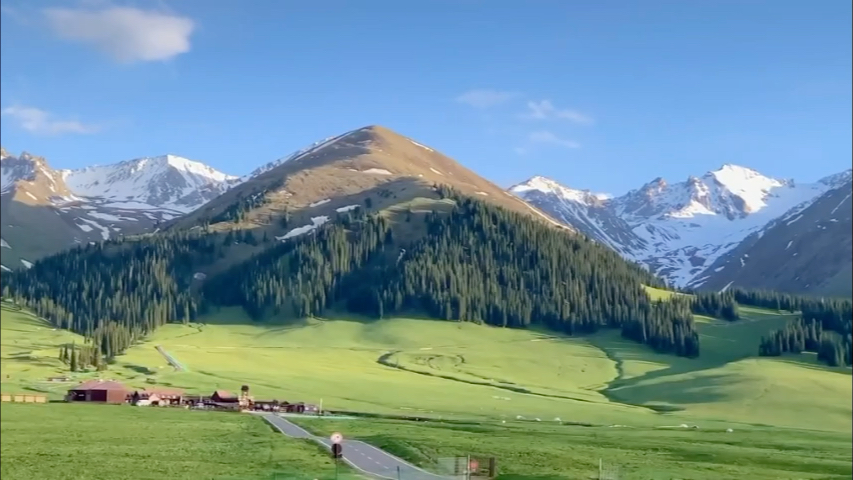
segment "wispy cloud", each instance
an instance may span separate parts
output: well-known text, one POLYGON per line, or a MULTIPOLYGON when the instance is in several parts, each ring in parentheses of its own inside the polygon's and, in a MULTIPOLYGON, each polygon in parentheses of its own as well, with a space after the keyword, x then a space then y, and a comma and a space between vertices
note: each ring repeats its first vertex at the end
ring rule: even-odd
POLYGON ((14 119, 22 129, 34 134, 47 135, 56 135, 69 133, 78 134, 88 134, 97 132, 100 127, 83 123, 76 120, 64 119, 57 118, 48 112, 34 107, 20 106, 10 106, 0 111, 1 115, 14 119))
POLYGON ((570 149, 580 148, 580 144, 572 140, 565 139, 549 131, 537 131, 529 134, 528 136, 528 140, 533 143, 555 145, 570 149))
POLYGON ((501 91, 486 89, 475 89, 464 93, 455 98, 455 102, 466 104, 473 107, 482 109, 492 107, 506 102, 520 95, 514 92, 501 91))
POLYGON ((48 8, 43 11, 53 32, 60 38, 92 46, 120 63, 131 63, 143 61, 162 61, 190 51, 190 37, 195 28, 195 24, 192 19, 172 14, 134 8, 111 6, 99 9, 48 8))
POLYGON ((554 106, 550 100, 542 100, 540 101, 531 101, 527 102, 527 111, 520 115, 521 117, 528 120, 559 120, 557 119, 567 120, 574 123, 587 125, 594 123, 592 118, 578 111, 569 109, 560 109, 554 106))

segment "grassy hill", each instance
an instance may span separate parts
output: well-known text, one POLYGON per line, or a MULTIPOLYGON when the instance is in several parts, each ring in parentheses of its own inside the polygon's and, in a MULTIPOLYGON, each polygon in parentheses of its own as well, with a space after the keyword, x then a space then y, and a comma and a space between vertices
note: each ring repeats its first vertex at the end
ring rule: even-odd
MULTIPOLYGON (((74 373, 75 381, 99 375, 142 387, 154 383, 207 393, 216 388, 234 390, 247 383, 256 397, 323 403, 325 408, 443 419, 426 423, 385 420, 303 421, 303 425, 322 433, 333 430, 377 444, 428 468, 437 457, 463 453, 498 455, 509 479, 578 478, 594 474, 598 458, 623 468, 623 478, 759 479, 806 478, 843 478, 850 473, 851 385, 850 369, 819 366, 807 355, 755 358, 757 337, 786 323, 789 317, 765 310, 742 308, 743 320, 732 323, 700 318, 698 327, 704 343, 699 359, 661 355, 608 331, 586 337, 567 337, 541 331, 497 328, 469 323, 397 318, 379 320, 343 318, 253 323, 240 309, 223 309, 190 325, 167 325, 119 357, 107 372, 74 373), (158 344, 187 368, 176 372, 153 347, 158 344), (700 426, 699 431, 681 429, 682 424, 700 426), (572 427, 577 422, 591 427, 572 427)), ((3 387, 45 389, 44 377, 63 371, 56 357, 58 344, 78 338, 52 329, 29 313, 2 309, 2 371, 14 373, 3 387)), ((276 460, 290 455, 290 440, 265 436, 249 423, 243 429, 276 460)), ((28 432, 19 423, 7 428, 10 409, 3 405, 3 434, 26 438, 24 445, 52 435, 51 427, 28 432)), ((82 420, 48 412, 45 421, 55 429, 73 427, 82 420)), ((136 429, 119 407, 101 407, 112 416, 136 429)), ((146 418, 144 422, 179 421, 198 412, 177 411, 181 418, 146 418)), ((160 470, 169 469, 172 459, 151 451, 160 470)), ((201 435, 214 424, 179 424, 201 435)), ((106 456, 81 455, 73 467, 106 456)), ((25 449, 5 447, 3 452, 26 457, 25 449)), ((52 387, 57 395, 65 386, 52 387)), ((46 405, 47 409, 73 407, 46 405)))
MULTIPOLYGON (((464 323, 401 318, 380 320, 316 319, 255 324, 240 309, 224 309, 190 325, 167 325, 117 359, 106 374, 140 387, 152 382, 205 392, 220 388, 234 390, 247 383, 257 397, 324 403, 325 408, 456 418, 517 419, 552 421, 657 426, 699 422, 768 425, 850 432, 851 394, 850 369, 820 366, 807 354, 777 358, 755 357, 759 336, 786 323, 788 316, 757 309, 743 309, 744 320, 733 323, 704 319, 698 323, 704 346, 700 358, 688 359, 659 354, 610 332, 584 337, 567 337, 539 331, 507 329, 464 323), (158 344, 188 369, 177 373, 153 347, 158 344)), ((59 343, 73 340, 73 334, 55 331, 30 316, 3 308, 3 372, 12 372, 11 383, 23 388, 50 389, 43 378, 61 371, 57 357, 59 343)), ((98 374, 93 372, 76 375, 81 379, 98 374)))

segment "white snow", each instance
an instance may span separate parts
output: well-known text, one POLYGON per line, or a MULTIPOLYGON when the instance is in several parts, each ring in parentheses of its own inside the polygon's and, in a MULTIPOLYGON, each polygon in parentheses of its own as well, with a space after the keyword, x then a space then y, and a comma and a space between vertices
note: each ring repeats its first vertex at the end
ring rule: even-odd
POLYGON ((477 195, 488 196, 488 193, 480 191, 476 192, 477 195))
POLYGON ((803 215, 802 214, 798 214, 793 220, 791 220, 786 223, 786 226, 789 226, 797 221, 803 217, 803 215))
POLYGON ((725 266, 721 266, 723 267, 718 267, 714 269, 715 272, 719 272, 725 269, 725 266))
POLYGON ((342 207, 337 208, 336 211, 337 212, 341 213, 350 211, 356 209, 360 207, 360 205, 356 204, 352 205, 350 205, 342 207))
POLYGON ((27 196, 28 196, 34 200, 37 200, 37 197, 32 194, 31 193, 27 191, 28 192, 25 192, 27 196))
POLYGON ((848 193, 841 201, 830 213, 830 214, 834 214, 851 196, 851 193, 848 193))
MULTIPOLYGON (((110 239, 110 231, 108 227, 105 227, 96 222, 92 220, 87 219, 78 217, 77 219, 88 224, 93 228, 100 230, 101 235, 104 241, 110 239)), ((83 229, 82 224, 77 226, 83 229)), ((86 231, 91 231, 91 227, 89 230, 83 230, 86 231)))
POLYGON ((282 236, 275 236, 276 240, 282 241, 291 238, 308 233, 314 230, 325 223, 329 220, 329 216, 320 216, 316 217, 311 217, 312 224, 299 227, 293 229, 288 232, 282 236))
POLYGON ((426 150, 431 152, 434 151, 434 150, 415 141, 410 139, 410 142, 417 146, 418 146, 426 150))
POLYGON ((383 175, 394 175, 389 171, 385 169, 375 168, 369 168, 371 169, 364 170, 362 173, 372 174, 383 175))
POLYGON ((88 214, 89 216, 103 220, 112 221, 121 221, 122 219, 121 217, 99 212, 89 212, 88 214))
POLYGON ((430 166, 430 170, 434 173, 440 175, 444 176, 443 175, 440 171, 439 171, 431 167, 430 166))
POLYGON ((791 242, 790 240, 785 248, 786 250, 790 248, 792 246, 793 242, 793 240, 791 240, 791 242))
POLYGON ((554 218, 581 231, 594 240, 610 247, 629 260, 644 265, 676 286, 691 286, 710 271, 710 266, 749 236, 755 234, 760 238, 772 223, 780 220, 796 222, 795 216, 832 187, 828 183, 798 184, 766 177, 750 169, 726 164, 718 170, 709 172, 700 178, 692 177, 683 182, 669 184, 660 178, 624 195, 612 198, 586 190, 578 190, 566 187, 553 180, 537 176, 508 190, 554 218), (693 258, 704 260, 705 267, 693 267, 693 258))
MULTIPOLYGON (((148 210, 160 208, 166 208, 185 213, 192 211, 237 183, 238 178, 218 171, 202 163, 173 155, 139 158, 108 165, 89 167, 77 170, 61 170, 60 174, 69 188, 77 195, 85 197, 121 203, 137 203, 136 209, 148 210)), ((123 208, 135 208, 129 206, 123 208)))
POLYGON ((93 228, 88 225, 84 224, 83 225, 77 224, 78 228, 79 228, 85 232, 88 232, 86 233, 93 231, 93 228))
POLYGON ((331 201, 330 199, 324 199, 313 203, 309 204, 309 207, 316 207, 322 205, 331 201))
POLYGON ((13 271, 4 265, 0 265, 0 269, 3 269, 1 270, 10 272, 13 271))
POLYGON ((719 292, 719 293, 723 293, 726 292, 733 283, 735 281, 731 281, 723 287, 719 292))
POLYGON ((28 269, 32 268, 33 265, 34 264, 24 259, 20 259, 21 263, 28 269))
POLYGON ((11 247, 5 239, 0 238, 0 247, 7 248, 11 249, 11 247))

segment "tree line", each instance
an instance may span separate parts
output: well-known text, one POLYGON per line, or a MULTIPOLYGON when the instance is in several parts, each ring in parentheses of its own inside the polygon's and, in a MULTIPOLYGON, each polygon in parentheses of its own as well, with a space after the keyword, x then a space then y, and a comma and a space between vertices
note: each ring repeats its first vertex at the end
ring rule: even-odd
POLYGON ((332 225, 299 242, 290 242, 274 247, 206 282, 203 291, 206 304, 240 305, 258 321, 270 315, 322 315, 333 306, 375 317, 419 312, 437 318, 517 328, 539 325, 570 334, 590 333, 602 328, 620 328, 624 336, 648 345, 657 350, 687 356, 699 355, 699 346, 689 304, 678 302, 651 302, 642 285, 658 285, 661 281, 640 267, 627 262, 613 252, 589 240, 552 229, 528 217, 444 190, 441 195, 454 197, 458 206, 449 214, 430 213, 426 218, 426 235, 411 245, 396 244, 391 223, 381 216, 368 216, 332 225))

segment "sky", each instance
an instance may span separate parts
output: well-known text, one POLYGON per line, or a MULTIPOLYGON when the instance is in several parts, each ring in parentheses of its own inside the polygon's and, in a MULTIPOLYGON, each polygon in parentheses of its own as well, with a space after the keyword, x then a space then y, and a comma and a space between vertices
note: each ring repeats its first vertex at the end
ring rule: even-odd
POLYGON ((367 125, 380 124, 439 150, 505 188, 535 175, 547 176, 571 187, 619 195, 658 176, 677 182, 733 162, 775 177, 811 181, 851 167, 851 2, 847 0, 662 0, 585 2, 561 0, 314 0, 310 2, 283 0, 61 1, 1 0, 0 28, 0 141, 11 153, 26 151, 46 157, 53 168, 73 168, 169 153, 197 160, 237 176, 324 138, 367 125))

